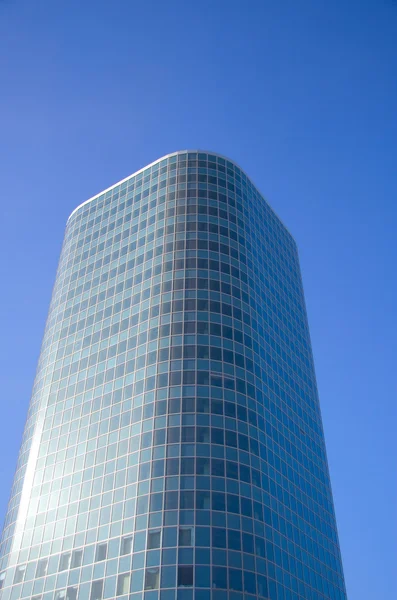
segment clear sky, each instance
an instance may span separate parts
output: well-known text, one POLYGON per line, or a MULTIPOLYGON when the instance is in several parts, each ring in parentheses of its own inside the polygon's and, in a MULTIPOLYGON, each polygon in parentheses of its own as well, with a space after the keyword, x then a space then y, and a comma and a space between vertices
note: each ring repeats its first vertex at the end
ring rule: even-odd
POLYGON ((17 457, 66 220, 76 205, 166 153, 187 148, 212 150, 231 157, 247 172, 294 235, 299 246, 349 600, 385 600, 396 598, 396 438, 397 78, 397 0, 244 0, 157 1, 143 0, 0 0, 0 47, 1 323, 0 521, 4 516, 17 457))

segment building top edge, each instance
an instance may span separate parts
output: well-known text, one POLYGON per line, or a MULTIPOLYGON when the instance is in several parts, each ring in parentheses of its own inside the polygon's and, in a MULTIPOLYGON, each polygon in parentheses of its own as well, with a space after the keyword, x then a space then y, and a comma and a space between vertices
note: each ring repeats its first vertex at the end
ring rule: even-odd
POLYGON ((111 190, 115 187, 136 176, 147 169, 166 159, 176 155, 191 153, 203 153, 210 154, 228 161, 237 167, 249 177, 237 162, 219 153, 201 149, 185 149, 166 154, 160 157, 154 161, 113 184, 107 188, 101 191, 83 202, 74 209, 68 218, 68 221, 80 208, 96 199, 103 194, 111 190))
MULTIPOLYGON (((86 200, 79 205, 72 211, 67 220, 67 224, 74 214, 81 208, 94 200, 103 194, 109 191, 128 180, 138 175, 147 169, 168 158, 182 154, 191 153, 201 153, 210 154, 227 161, 231 163, 241 171, 253 184, 274 213, 276 214, 273 208, 271 207, 245 170, 234 160, 217 152, 201 149, 185 149, 183 150, 175 151, 162 156, 149 164, 144 166, 121 180, 120 180, 86 200)), ((279 216, 277 215, 277 217, 288 232, 295 243, 294 238, 288 228, 279 216)))

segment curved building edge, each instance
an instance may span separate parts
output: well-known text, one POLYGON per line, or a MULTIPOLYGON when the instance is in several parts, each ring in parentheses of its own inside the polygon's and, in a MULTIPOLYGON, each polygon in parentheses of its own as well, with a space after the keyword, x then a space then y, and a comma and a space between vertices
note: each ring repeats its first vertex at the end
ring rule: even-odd
POLYGON ((67 220, 67 224, 68 224, 73 215, 77 212, 84 206, 132 178, 161 162, 171 157, 183 154, 195 153, 199 154, 201 153, 215 156, 229 162, 239 169, 247 178, 252 184, 283 226, 284 226, 296 246, 296 242, 294 237, 284 222, 274 210, 272 206, 269 204, 264 195, 259 189, 244 169, 234 160, 220 153, 202 149, 185 149, 169 153, 164 155, 120 180, 91 197, 80 204, 71 212, 67 220))

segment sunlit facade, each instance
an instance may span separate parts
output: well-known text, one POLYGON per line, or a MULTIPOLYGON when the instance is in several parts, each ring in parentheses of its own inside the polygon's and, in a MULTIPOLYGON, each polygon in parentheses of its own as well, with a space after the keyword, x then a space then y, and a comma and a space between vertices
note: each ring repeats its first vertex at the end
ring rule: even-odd
POLYGON ((198 152, 180 152, 164 157, 76 208, 68 221, 15 478, 0 547, 0 600, 97 600, 118 598, 122 600, 346 600, 346 596, 296 243, 244 172, 234 163, 218 155, 198 152))

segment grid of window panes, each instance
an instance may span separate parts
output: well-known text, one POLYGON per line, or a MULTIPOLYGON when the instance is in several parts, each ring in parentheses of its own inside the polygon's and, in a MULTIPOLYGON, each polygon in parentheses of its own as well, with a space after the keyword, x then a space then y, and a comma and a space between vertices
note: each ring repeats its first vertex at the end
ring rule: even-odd
POLYGON ((4 600, 95 600, 115 598, 135 600, 317 600, 346 598, 297 252, 293 239, 244 173, 229 160, 207 153, 178 153, 162 159, 82 206, 69 219, 45 332, 35 383, 0 549, 0 597, 4 600))

